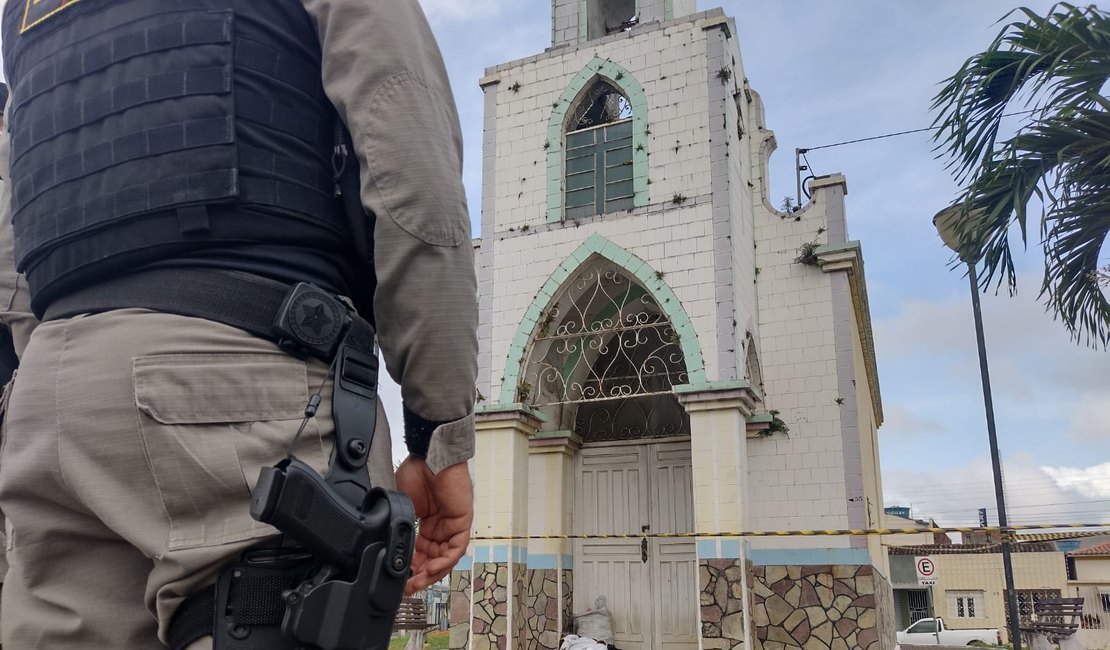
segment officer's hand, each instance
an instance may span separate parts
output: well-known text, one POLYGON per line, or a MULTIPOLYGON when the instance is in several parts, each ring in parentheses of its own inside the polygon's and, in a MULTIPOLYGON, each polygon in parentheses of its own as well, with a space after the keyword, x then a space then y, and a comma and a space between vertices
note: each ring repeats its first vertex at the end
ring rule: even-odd
POLYGON ((468 546, 473 522, 473 490, 467 464, 461 463, 447 467, 437 474, 433 474, 422 458, 409 456, 396 471, 397 486, 412 499, 420 523, 412 565, 413 574, 406 586, 406 593, 410 595, 437 582, 447 575, 464 554, 468 546))

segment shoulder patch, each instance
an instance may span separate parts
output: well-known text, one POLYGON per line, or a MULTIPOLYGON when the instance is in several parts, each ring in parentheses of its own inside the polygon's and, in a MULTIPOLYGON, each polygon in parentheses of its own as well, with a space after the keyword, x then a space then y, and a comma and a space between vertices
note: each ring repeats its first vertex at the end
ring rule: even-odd
POLYGON ((44 22, 67 8, 77 4, 81 0, 25 0, 26 4, 20 31, 21 34, 44 22))

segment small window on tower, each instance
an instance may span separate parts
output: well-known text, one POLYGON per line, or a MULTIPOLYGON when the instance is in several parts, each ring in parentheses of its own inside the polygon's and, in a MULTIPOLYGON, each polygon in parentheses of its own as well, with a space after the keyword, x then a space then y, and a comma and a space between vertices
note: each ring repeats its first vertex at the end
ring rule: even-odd
POLYGON ((571 219, 631 209, 634 205, 633 168, 633 123, 631 106, 626 96, 611 84, 599 79, 580 100, 573 112, 567 126, 565 175, 566 217, 571 219))
POLYGON ((601 38, 609 34, 621 31, 626 31, 638 23, 636 0, 588 0, 586 17, 588 28, 587 36, 589 40, 601 38))

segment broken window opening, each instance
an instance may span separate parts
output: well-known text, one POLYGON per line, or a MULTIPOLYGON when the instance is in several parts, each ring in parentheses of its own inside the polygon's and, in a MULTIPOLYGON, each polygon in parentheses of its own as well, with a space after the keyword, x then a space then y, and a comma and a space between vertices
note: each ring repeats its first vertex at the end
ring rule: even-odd
POLYGON ((576 131, 612 123, 631 118, 633 114, 631 105, 627 97, 612 85, 604 81, 597 81, 579 102, 570 125, 570 131, 576 131))
POLYGON ((589 40, 600 38, 613 33, 629 30, 639 22, 636 0, 588 0, 586 17, 588 29, 587 33, 589 40))
POLYGON ((607 25, 605 26, 606 34, 613 34, 613 33, 629 31, 638 24, 639 20, 638 15, 633 15, 632 17, 613 26, 607 25))

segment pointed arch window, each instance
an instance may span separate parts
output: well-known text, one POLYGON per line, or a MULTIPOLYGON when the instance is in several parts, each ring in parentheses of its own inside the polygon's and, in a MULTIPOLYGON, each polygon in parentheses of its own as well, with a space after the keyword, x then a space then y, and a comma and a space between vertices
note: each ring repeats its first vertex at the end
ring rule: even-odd
POLYGON ((690 382, 686 362, 675 327, 650 292, 617 265, 595 256, 567 281, 555 302, 548 307, 533 336, 517 398, 538 408, 561 428, 572 428, 586 443, 689 435, 689 418, 673 394, 673 386, 690 382))
POLYGON ((565 195, 566 217, 572 219, 631 209, 634 205, 633 112, 628 97, 618 88, 604 79, 598 79, 580 98, 570 115, 566 130, 565 195))

